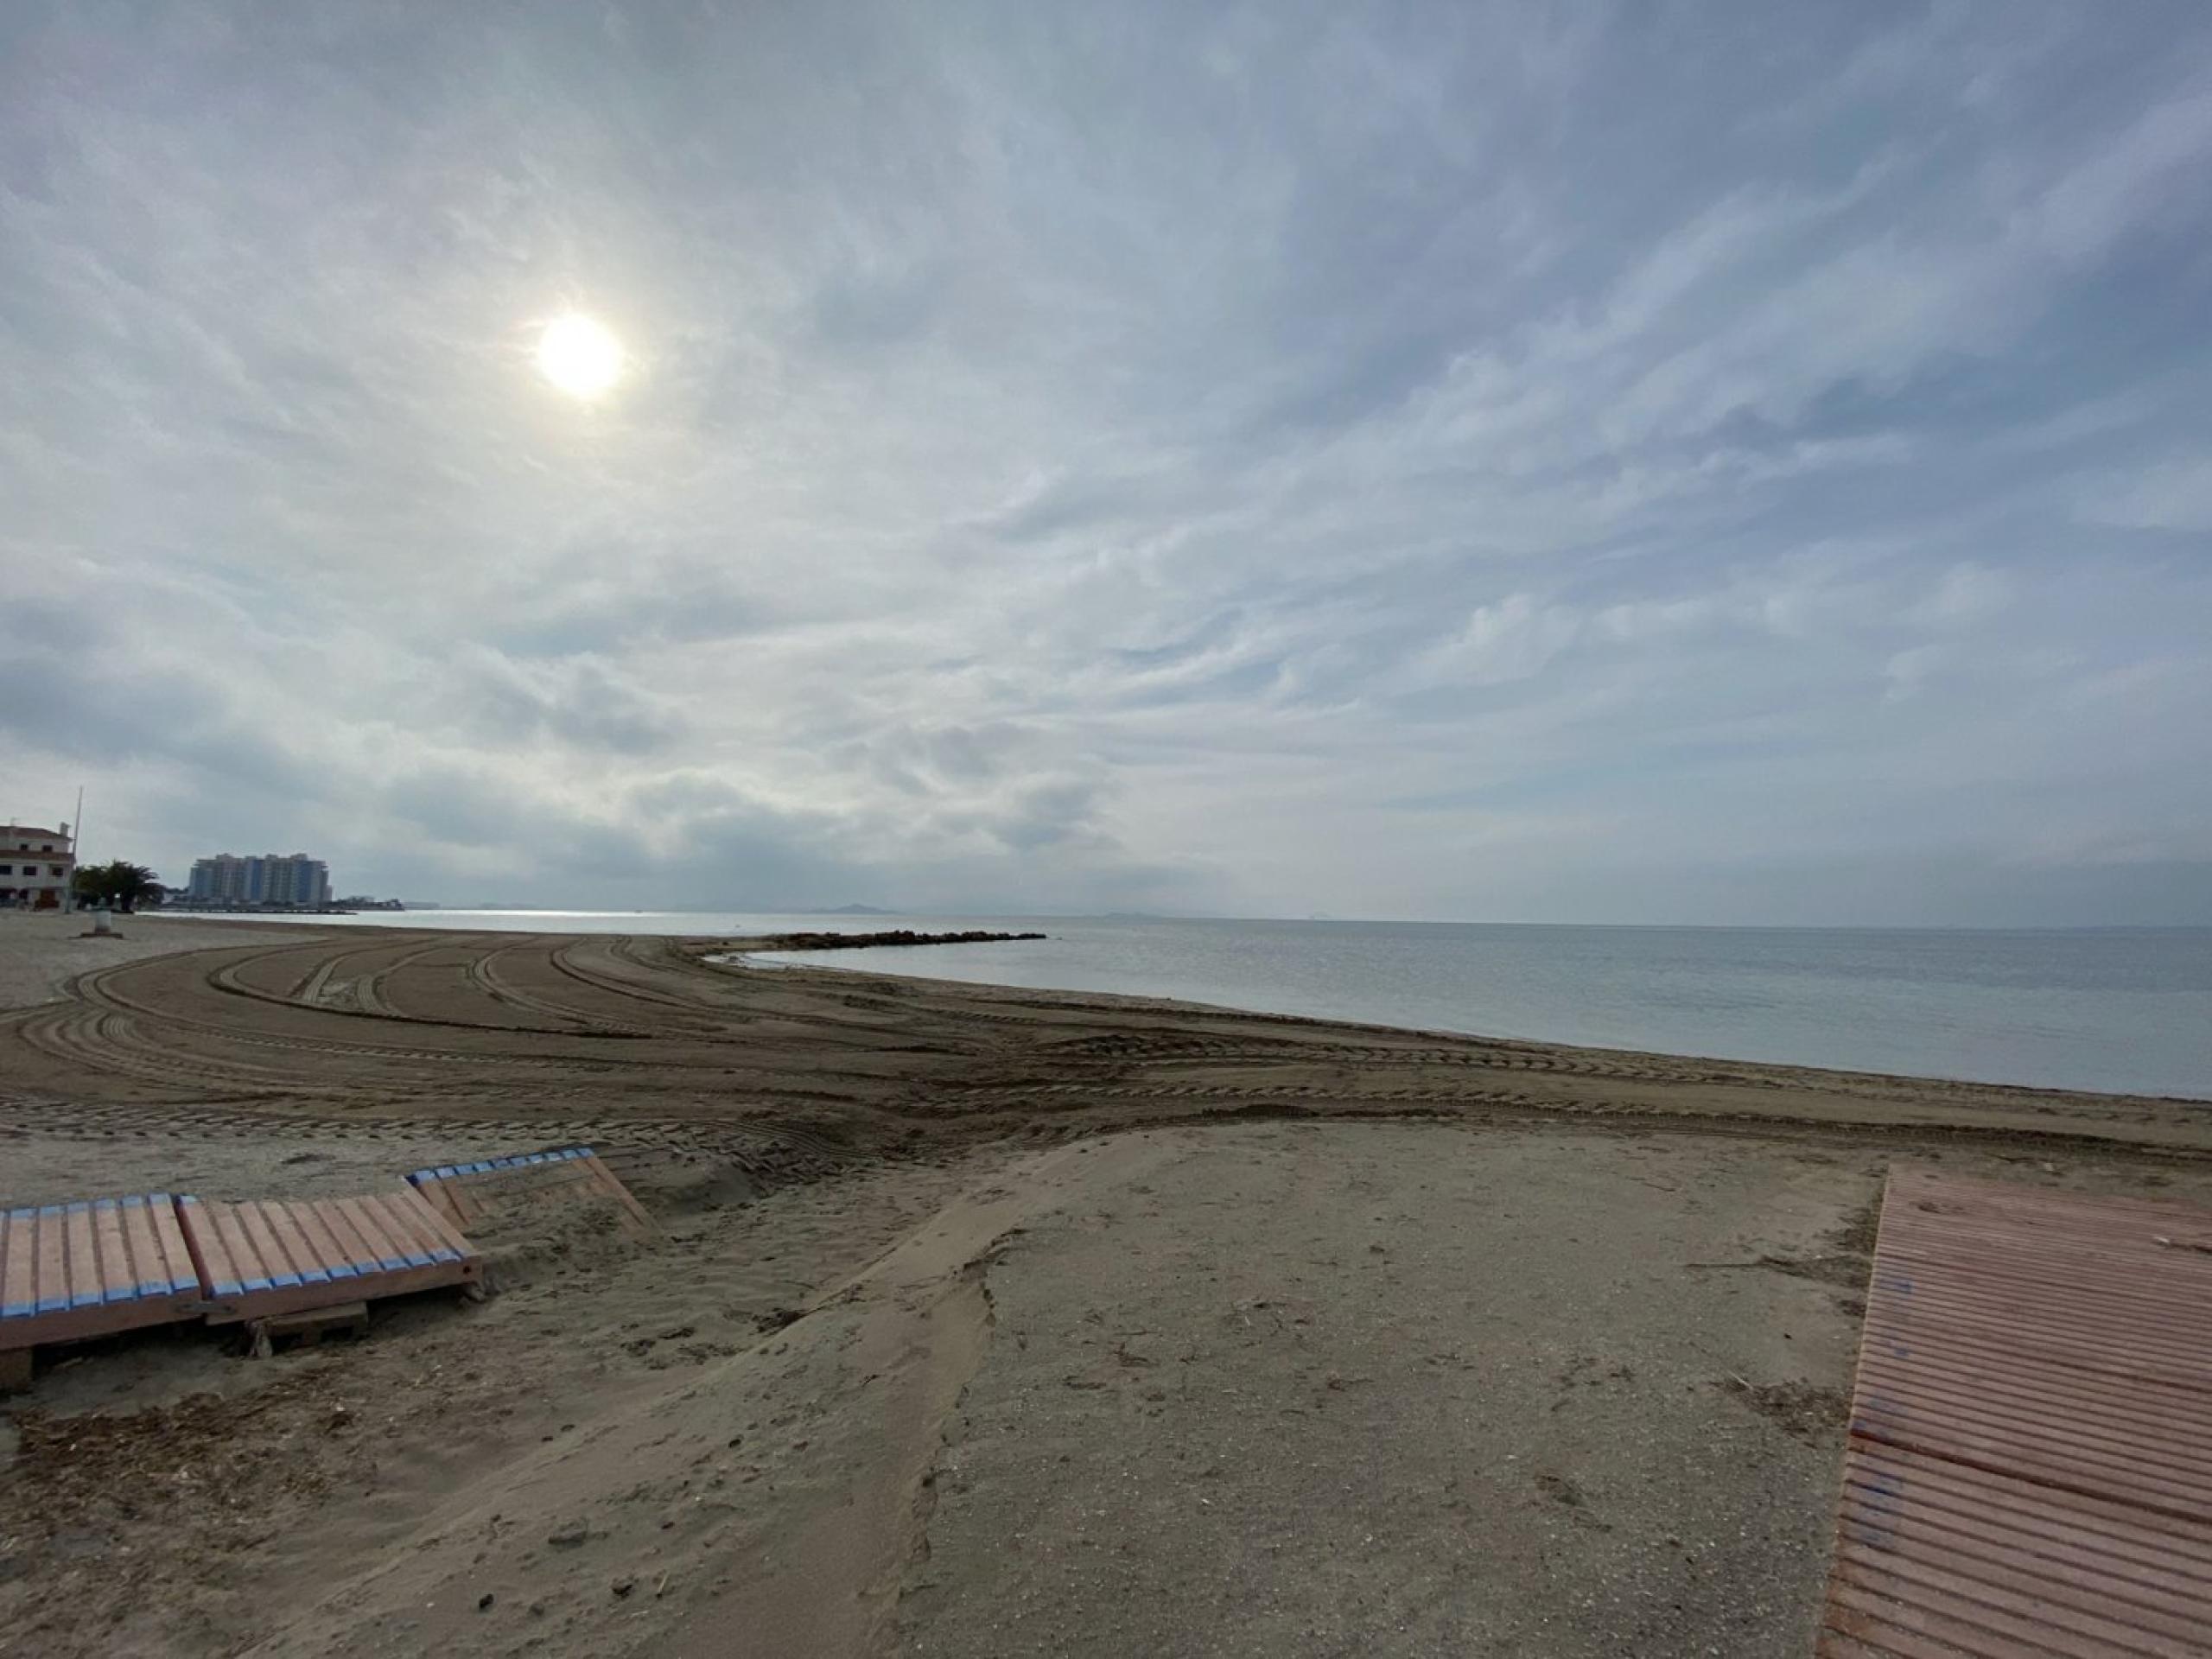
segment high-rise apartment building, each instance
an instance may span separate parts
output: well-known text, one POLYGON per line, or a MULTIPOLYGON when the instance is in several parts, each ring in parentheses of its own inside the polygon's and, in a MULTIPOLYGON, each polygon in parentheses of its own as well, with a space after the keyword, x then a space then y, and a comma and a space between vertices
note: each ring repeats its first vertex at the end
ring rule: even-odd
POLYGON ((316 908, 328 905, 331 893, 327 863, 302 854, 246 855, 224 854, 195 861, 187 892, 193 902, 241 906, 286 906, 316 908))

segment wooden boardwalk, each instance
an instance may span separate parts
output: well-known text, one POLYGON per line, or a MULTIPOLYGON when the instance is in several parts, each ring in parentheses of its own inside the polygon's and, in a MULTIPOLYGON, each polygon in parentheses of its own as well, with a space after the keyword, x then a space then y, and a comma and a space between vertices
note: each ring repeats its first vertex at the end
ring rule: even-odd
POLYGON ((659 1242, 662 1230, 625 1185, 587 1146, 421 1169, 408 1176, 409 1182, 457 1229, 473 1236, 486 1236, 524 1220, 550 1204, 595 1203, 604 1205, 622 1230, 644 1241, 659 1242))
POLYGON ((2136 1659, 2212 1655, 2212 1212, 2151 1200, 2079 1197, 2033 1188, 1900 1171, 1889 1182, 1875 1257, 1846 1457, 1835 1556, 1817 1651, 1837 1659, 1885 1656, 2125 1656, 2136 1659))
POLYGON ((202 1290, 169 1194, 158 1193, 104 1198, 13 1209, 0 1214, 0 1352, 46 1344, 194 1317, 202 1290))
POLYGON ((178 1203, 182 1228, 204 1283, 210 1324, 253 1319, 469 1282, 480 1274, 480 1257, 414 1189, 402 1185, 385 1192, 341 1199, 219 1203, 186 1198, 178 1203))

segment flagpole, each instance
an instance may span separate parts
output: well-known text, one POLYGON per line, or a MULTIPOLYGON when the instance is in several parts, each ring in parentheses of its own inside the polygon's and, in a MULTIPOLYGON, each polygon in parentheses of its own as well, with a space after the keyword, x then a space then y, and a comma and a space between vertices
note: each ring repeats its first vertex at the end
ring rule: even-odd
POLYGON ((77 854, 80 844, 84 790, 81 785, 78 792, 75 816, 71 822, 70 855, 70 876, 63 895, 63 914, 73 913, 76 906, 74 903, 75 881, 78 867, 77 854))

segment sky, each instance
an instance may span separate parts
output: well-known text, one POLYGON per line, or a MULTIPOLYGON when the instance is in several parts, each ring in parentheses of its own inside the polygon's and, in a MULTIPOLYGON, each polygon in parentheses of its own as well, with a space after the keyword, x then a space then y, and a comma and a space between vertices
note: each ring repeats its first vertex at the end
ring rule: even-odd
POLYGON ((618 907, 1206 914, 1610 922, 2018 925, 2212 923, 2212 7, 2177 3, 1089 4, 16 4, 0 21, 0 812, 50 823, 86 789, 85 856, 132 858, 181 880, 197 855, 306 849, 343 893, 618 907), (579 399, 539 372, 540 336, 575 314, 620 339, 615 385, 579 399))

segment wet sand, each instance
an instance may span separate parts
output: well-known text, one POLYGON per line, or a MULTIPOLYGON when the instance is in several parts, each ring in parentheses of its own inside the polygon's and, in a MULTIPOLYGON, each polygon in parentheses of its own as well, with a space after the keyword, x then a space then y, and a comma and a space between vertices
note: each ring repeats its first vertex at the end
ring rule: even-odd
POLYGON ((117 1341, 44 1376, 14 1413, 14 1464, 0 1484, 0 1653, 1465 1653, 1802 1651, 1820 1583, 1873 1198, 1892 1159, 2044 1183, 2212 1199, 2212 1119, 2180 1103, 2018 1090, 1445 1037, 1092 997, 707 963, 728 942, 264 928, 147 920, 220 948, 99 967, 60 998, 0 1019, 0 1198, 19 1202, 152 1182, 216 1193, 334 1191, 444 1155, 586 1140, 613 1150, 672 1237, 657 1252, 597 1232, 549 1232, 501 1252, 502 1294, 478 1307, 434 1298, 380 1313, 365 1343, 249 1363, 194 1332, 117 1341))

